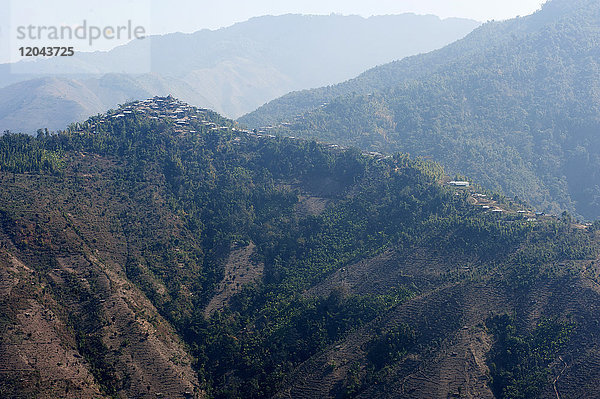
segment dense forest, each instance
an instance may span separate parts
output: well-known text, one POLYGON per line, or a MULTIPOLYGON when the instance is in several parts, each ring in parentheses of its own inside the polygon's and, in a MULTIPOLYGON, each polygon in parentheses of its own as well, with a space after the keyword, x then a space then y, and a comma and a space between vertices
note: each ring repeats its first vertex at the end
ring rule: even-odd
MULTIPOLYGON (((407 304, 450 287, 493 281, 511 298, 518 298, 546 281, 574 281, 582 274, 597 279, 590 264, 597 254, 596 227, 575 226, 571 216, 530 218, 518 212, 527 205, 491 193, 499 212, 486 211, 472 203, 476 188, 458 189, 443 183, 448 180, 440 164, 398 153, 388 157, 361 154, 358 150, 281 137, 272 137, 239 130, 233 122, 207 110, 197 111, 204 118, 182 128, 170 118, 151 118, 140 113, 119 110, 97 116, 57 134, 40 131, 37 137, 5 133, 0 139, 2 249, 7 260, 12 250, 30 260, 39 282, 48 287, 42 294, 59 303, 86 303, 86 310, 62 309, 65 322, 74 333, 79 353, 89 362, 91 373, 104 395, 131 395, 139 382, 130 376, 127 364, 115 359, 149 339, 117 331, 106 338, 108 301, 99 276, 92 285, 93 267, 82 278, 60 279, 51 276, 65 262, 64 253, 82 254, 91 267, 113 261, 116 275, 133 284, 159 311, 149 322, 163 318, 183 341, 203 396, 215 398, 260 398, 277 396, 295 380, 292 376, 323 353, 357 334, 370 339, 350 356, 358 356, 353 362, 328 360, 323 372, 338 381, 325 397, 358 397, 394 378, 392 371, 414 358, 438 351, 460 325, 460 318, 423 306, 428 315, 393 326, 381 324, 407 304), (358 281, 397 275, 398 280, 378 282, 366 291, 351 283, 330 283, 338 275, 351 282, 354 269, 381 257, 392 256, 391 270, 381 275, 374 268, 358 281), (247 250, 253 252, 240 275, 227 275, 229 256, 247 250), (226 281, 236 288, 219 309, 206 311, 226 281), (404 263, 424 250, 431 258, 420 269, 404 263), (265 270, 250 282, 239 285, 241 277, 259 263, 265 270), (106 343, 121 333, 124 337, 116 350, 106 343), (41 209, 30 201, 49 196, 41 209), (306 207, 307 199, 324 203, 322 207, 306 207)), ((552 364, 567 347, 572 331, 584 333, 583 321, 550 310, 537 329, 531 330, 522 318, 509 318, 510 306, 487 319, 490 336, 498 337, 489 359, 492 378, 489 387, 507 397, 528 397, 526 389, 545 389, 551 382, 552 364), (511 353, 515 338, 540 358, 532 359, 511 353), (529 387, 522 375, 535 372, 535 387, 529 387), (538 340, 539 328, 556 331, 538 340)), ((4 312, 2 324, 18 323, 17 313, 4 312)), ((4 392, 19 386, 17 377, 4 392)), ((4 306, 11 304, 12 296, 3 296, 4 306)), ((144 394, 155 394, 150 384, 144 394)), ((135 317, 148 317, 145 310, 135 317)))
POLYGON ((587 0, 551 0, 536 14, 503 22, 488 22, 460 41, 438 51, 375 68, 341 85, 290 94, 265 106, 239 120, 252 126, 275 125, 272 130, 284 135, 312 138, 388 153, 399 151, 435 159, 452 172, 471 176, 486 187, 527 200, 541 210, 558 214, 564 210, 589 219, 600 217, 597 132, 599 128, 598 88, 600 7, 598 2, 587 0))

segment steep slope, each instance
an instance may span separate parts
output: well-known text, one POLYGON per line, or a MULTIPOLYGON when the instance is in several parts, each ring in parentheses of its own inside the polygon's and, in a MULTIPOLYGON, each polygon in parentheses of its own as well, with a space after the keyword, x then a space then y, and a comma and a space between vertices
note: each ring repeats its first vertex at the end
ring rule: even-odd
POLYGON ((262 17, 214 31, 204 30, 191 34, 178 33, 137 40, 108 52, 78 53, 72 58, 59 57, 14 65, 0 65, 0 101, 9 105, 0 108, 0 115, 9 115, 0 119, 0 131, 9 130, 31 133, 40 128, 65 129, 65 121, 83 120, 82 115, 89 116, 126 101, 158 95, 174 95, 198 106, 209 107, 231 117, 237 117, 289 91, 337 83, 353 76, 375 65, 438 48, 462 37, 478 25, 475 21, 456 19, 441 20, 435 16, 404 15, 373 17, 366 19, 356 16, 311 16, 291 15, 262 17), (54 101, 73 103, 72 107, 40 109, 45 118, 41 122, 29 112, 40 107, 40 98, 49 103, 54 101), (30 83, 14 85, 22 81, 54 75, 55 79, 45 81, 45 88, 30 83), (63 91, 64 85, 81 86, 79 91, 63 91), (10 96, 15 92, 22 93, 17 102, 10 96), (119 80, 121 84, 106 84, 106 79, 119 80), (96 93, 95 87, 102 87, 101 93, 96 93), (12 75, 11 67, 19 72, 12 75), (89 96, 88 89, 95 93, 89 96))
MULTIPOLYGON (((592 384, 582 383, 578 385, 575 381, 582 381, 581 374, 584 369, 587 377, 599 375, 598 352, 589 350, 590 338, 596 318, 593 313, 598 306, 598 285, 586 279, 573 280, 567 278, 547 279, 529 288, 530 292, 525 295, 497 281, 497 276, 477 282, 453 284, 413 299, 356 331, 299 367, 289 376, 277 397, 311 398, 316 397, 401 398, 444 398, 451 397, 484 398, 512 397, 525 392, 524 386, 517 388, 512 395, 502 389, 496 392, 488 377, 501 378, 494 370, 490 357, 498 342, 490 326, 491 314, 516 314, 516 329, 535 331, 558 314, 567 314, 579 326, 569 338, 569 349, 580 348, 577 354, 561 355, 553 350, 551 368, 544 374, 542 386, 535 393, 519 397, 556 397, 554 387, 562 398, 583 397, 597 397, 598 388, 592 384), (399 332, 408 335, 403 344, 398 344, 398 353, 386 353, 386 343, 393 349, 393 337, 382 342, 378 335, 391 337, 399 332), (570 296, 566 291, 580 293, 570 296)), ((547 331, 546 338, 553 336, 547 331)))
POLYGON ((289 120, 326 103, 337 97, 352 94, 369 94, 376 91, 384 90, 402 83, 430 76, 460 62, 466 62, 485 48, 497 42, 510 39, 515 33, 529 31, 532 27, 522 23, 523 19, 517 19, 501 22, 489 22, 477 28, 465 37, 446 46, 428 53, 411 56, 372 68, 345 82, 320 88, 310 89, 289 93, 262 106, 250 113, 239 118, 240 122, 254 128, 289 120))
POLYGON ((2 174, 0 247, 1 283, 4 288, 2 299, 2 397, 27 397, 51 398, 62 397, 112 397, 116 394, 126 397, 187 397, 200 397, 201 393, 196 372, 191 369, 192 360, 174 330, 142 292, 126 278, 126 266, 139 247, 127 233, 123 214, 136 211, 136 221, 146 223, 159 237, 162 231, 177 235, 176 217, 160 207, 160 182, 138 186, 155 199, 136 198, 124 192, 107 176, 119 170, 113 162, 92 155, 74 160, 63 176, 12 175, 2 174))
MULTIPOLYGON (((338 87, 291 95, 265 107, 265 112, 273 110, 287 123, 279 129, 285 134, 353 145, 372 151, 404 151, 438 160, 454 173, 468 174, 486 186, 527 200, 543 210, 557 213, 565 209, 591 219, 599 217, 597 160, 600 147, 596 135, 599 120, 597 71, 600 60, 598 50, 600 18, 598 2, 583 0, 574 1, 552 0, 541 11, 530 16, 500 23, 487 23, 462 41, 439 51, 375 69, 338 87), (294 112, 322 103, 326 104, 294 119, 294 112), (301 107, 291 106, 289 115, 281 111, 291 103, 301 107)), ((240 119, 254 123, 261 122, 260 112, 240 119)))
POLYGON ((32 132, 45 126, 48 120, 54 119, 56 124, 65 126, 72 122, 70 115, 81 118, 94 112, 102 104, 93 93, 81 83, 53 78, 46 79, 36 79, 0 89, 0 124, 9 130, 16 126, 21 126, 24 131, 32 132))
POLYGON ((597 335, 598 225, 580 226, 565 213, 561 218, 535 216, 522 204, 477 188, 452 186, 439 165, 400 154, 387 157, 301 140, 281 138, 240 130, 234 122, 168 97, 133 102, 69 127, 58 135, 4 135, 0 140, 0 296, 2 396, 12 397, 206 397, 211 398, 318 397, 401 397, 444 398, 464 392, 473 397, 509 398, 508 392, 544 397, 556 387, 569 398, 576 391, 593 398, 597 393, 599 339, 597 335), (513 342, 523 342, 527 350, 514 351, 513 342))

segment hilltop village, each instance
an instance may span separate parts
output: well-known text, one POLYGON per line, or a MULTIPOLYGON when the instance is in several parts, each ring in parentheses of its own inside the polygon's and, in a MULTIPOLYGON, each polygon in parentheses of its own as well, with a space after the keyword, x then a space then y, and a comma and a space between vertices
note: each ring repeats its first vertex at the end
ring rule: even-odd
POLYGON ((110 121, 136 116, 145 116, 153 120, 171 120, 175 126, 173 130, 177 133, 196 133, 194 126, 199 124, 211 130, 228 130, 229 126, 219 126, 214 122, 209 120, 211 111, 207 109, 197 108, 183 102, 170 96, 164 97, 157 96, 149 99, 130 102, 120 106, 118 109, 109 111, 105 114, 96 115, 85 122, 75 124, 69 128, 74 131, 80 131, 89 130, 93 132, 97 126, 110 121))
MULTIPOLYGON (((118 109, 92 117, 85 122, 72 124, 68 130, 72 132, 89 131, 93 133, 98 126, 111 121, 133 117, 146 117, 152 120, 163 121, 173 124, 172 129, 175 134, 195 134, 201 132, 220 131, 233 133, 242 136, 258 138, 275 139, 276 137, 277 126, 268 126, 258 129, 249 130, 240 127, 238 123, 221 117, 215 112, 205 108, 199 108, 190 105, 169 95, 165 97, 156 96, 145 100, 139 100, 120 105, 118 109)), ((513 209, 500 204, 486 194, 481 193, 467 181, 448 180, 443 183, 455 189, 457 195, 466 194, 470 203, 485 212, 511 215, 523 218, 530 222, 536 222, 540 219, 549 217, 542 212, 537 212, 531 209, 522 209, 518 206, 513 209)), ((371 151, 363 151, 362 155, 377 159, 384 159, 391 158, 391 156, 371 151)), ((317 142, 332 151, 343 151, 349 148, 336 144, 317 142)), ((292 140, 302 140, 296 137, 289 136, 285 138, 292 140)), ((585 228, 590 226, 578 224, 574 227, 585 228)))
MULTIPOLYGON (((235 122, 217 117, 216 113, 208 109, 194 107, 169 95, 165 97, 156 96, 145 100, 139 100, 120 105, 118 109, 109 111, 105 114, 101 114, 93 117, 84 122, 72 124, 68 130, 73 132, 84 131, 93 131, 100 125, 107 122, 137 116, 145 116, 152 120, 172 121, 174 133, 185 134, 191 134, 198 133, 198 128, 210 131, 230 131, 237 134, 255 137, 262 137, 274 139, 276 136, 268 132, 272 127, 251 130, 243 129, 235 122), (217 120, 222 119, 222 124, 217 120)), ((343 150, 348 148, 336 144, 319 143, 329 148, 343 150)), ((390 157, 376 152, 363 152, 364 155, 381 158, 390 157)), ((300 140, 295 137, 286 137, 293 140, 300 140)))

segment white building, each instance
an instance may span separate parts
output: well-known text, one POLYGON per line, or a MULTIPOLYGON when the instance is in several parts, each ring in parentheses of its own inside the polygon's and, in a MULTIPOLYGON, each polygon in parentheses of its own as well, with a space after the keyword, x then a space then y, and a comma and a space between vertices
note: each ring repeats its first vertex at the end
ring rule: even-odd
POLYGON ((469 187, 470 185, 471 184, 467 181, 452 181, 448 182, 449 185, 457 187, 469 187))

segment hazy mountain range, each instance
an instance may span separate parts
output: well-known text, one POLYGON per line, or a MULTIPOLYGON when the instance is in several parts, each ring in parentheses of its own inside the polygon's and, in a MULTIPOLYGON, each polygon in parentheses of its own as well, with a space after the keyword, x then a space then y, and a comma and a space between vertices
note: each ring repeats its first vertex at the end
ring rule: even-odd
POLYGON ((18 65, 20 74, 11 74, 11 65, 0 65, 0 129, 31 132, 39 128, 59 129, 65 127, 68 122, 80 120, 129 100, 171 94, 195 105, 214 109, 230 117, 237 117, 289 91, 338 83, 376 65, 442 47, 464 36, 479 24, 475 21, 460 19, 439 20, 436 16, 401 15, 364 18, 356 16, 310 16, 292 15, 259 17, 215 31, 204 30, 191 34, 177 33, 138 40, 108 52, 79 53, 72 59, 57 58, 18 65), (149 67, 150 73, 134 73, 140 65, 149 67))
POLYGON ((545 4, 542 10, 532 15, 503 22, 488 22, 463 39, 440 50, 377 67, 339 85, 292 93, 269 103, 239 120, 253 127, 289 122, 277 129, 284 134, 315 138, 383 152, 402 151, 431 158, 444 164, 450 171, 470 176, 487 186, 530 201, 540 209, 549 212, 571 211, 589 218, 600 218, 600 94, 598 74, 600 67, 600 2, 588 0, 555 0, 545 4))
MULTIPOLYGON (((352 399, 468 399, 600 398, 600 221, 583 223, 564 209, 592 218, 600 216, 600 79, 600 4, 595 0, 552 0, 532 16, 484 24, 463 39, 439 50, 379 66, 341 84, 291 93, 235 121, 206 108, 199 109, 171 96, 132 101, 75 123, 56 133, 0 135, 0 398, 23 398, 352 399)), ((1 105, 30 116, 77 111, 79 102, 91 101, 100 108, 116 89, 121 97, 174 87, 198 65, 179 48, 165 44, 154 74, 139 76, 110 74, 89 78, 48 77, 13 83, 1 105)), ((228 48, 261 52, 275 72, 285 69, 263 50, 235 34, 228 48)), ((310 62, 331 67, 337 63, 326 50, 310 62)), ((124 67, 139 54, 135 48, 121 47, 124 67)), ((117 57, 89 61, 85 69, 117 62, 117 57)), ((296 52, 282 36, 278 52, 296 52)), ((262 19, 281 22, 312 17, 288 16, 262 19)), ((309 70, 289 64, 298 80, 309 70)), ((318 17, 330 22, 353 20, 345 17, 318 17)), ((252 26, 255 20, 228 29, 252 26)))

